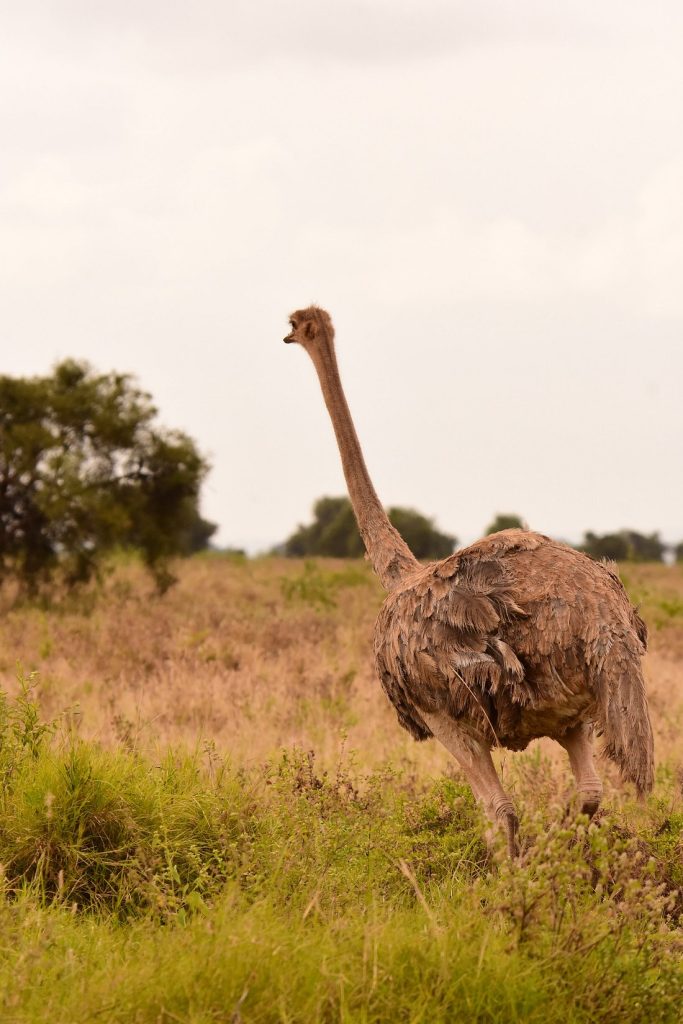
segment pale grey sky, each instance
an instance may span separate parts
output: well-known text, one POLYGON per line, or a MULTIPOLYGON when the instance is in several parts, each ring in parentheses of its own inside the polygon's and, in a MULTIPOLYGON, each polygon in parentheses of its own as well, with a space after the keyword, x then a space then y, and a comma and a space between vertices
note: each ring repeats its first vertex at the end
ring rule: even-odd
POLYGON ((219 542, 261 548, 281 540, 309 515, 315 497, 345 491, 338 455, 313 371, 304 353, 281 344, 289 311, 316 300, 334 317, 342 373, 369 466, 383 501, 417 507, 464 541, 477 537, 496 511, 518 511, 535 528, 564 538, 626 526, 683 539, 683 345, 683 8, 679 2, 508 0, 380 0, 284 2, 24 0, 0 12, 0 373, 43 374, 61 356, 86 358, 99 368, 133 371, 159 404, 161 422, 188 430, 214 463, 204 491, 204 513, 220 524, 219 542))

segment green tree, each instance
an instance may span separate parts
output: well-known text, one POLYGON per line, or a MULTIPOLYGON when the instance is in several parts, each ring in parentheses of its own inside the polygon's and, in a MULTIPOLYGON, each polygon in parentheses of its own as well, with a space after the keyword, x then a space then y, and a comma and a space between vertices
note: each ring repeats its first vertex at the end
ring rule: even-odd
POLYGON ((493 520, 485 530, 485 535, 489 535, 507 529, 516 528, 523 529, 527 528, 525 523, 518 515, 510 513, 498 513, 493 520))
POLYGON ((0 578, 13 573, 31 592, 58 576, 71 585, 86 581, 96 574, 105 553, 116 546, 137 546, 162 591, 173 581, 166 564, 170 555, 186 553, 205 543, 215 528, 201 518, 198 511, 199 488, 208 466, 187 434, 153 426, 156 410, 149 395, 137 388, 128 374, 99 374, 86 364, 68 360, 57 365, 51 376, 26 379, 0 376, 0 578))
POLYGON ((447 557, 453 552, 456 544, 455 536, 445 534, 436 529, 433 520, 412 509, 397 507, 391 507, 388 512, 390 521, 402 536, 415 556, 419 559, 439 559, 447 557))
MULTIPOLYGON (((358 531, 350 501, 347 497, 323 497, 316 502, 313 509, 314 519, 311 524, 301 527, 285 541, 284 550, 286 555, 294 557, 325 556, 332 557, 360 557, 364 552, 364 547, 358 531)), ((388 514, 391 522, 401 534, 418 559, 436 559, 447 557, 454 549, 456 539, 437 530, 432 521, 414 510, 396 507, 389 509, 388 514)))
POLYGON ((683 563, 683 541, 674 546, 673 550, 675 561, 678 563, 683 563))
POLYGON ((636 531, 628 530, 623 532, 626 538, 629 548, 629 559, 635 561, 651 561, 662 562, 666 546, 661 540, 658 531, 648 535, 644 535, 636 531))
POLYGON ((363 554, 364 548, 355 521, 349 499, 345 497, 322 497, 316 501, 313 510, 314 519, 311 524, 299 528, 285 543, 285 554, 294 557, 323 556, 334 557, 359 557, 363 554))
POLYGON ((620 533, 600 535, 587 531, 584 535, 584 540, 580 549, 595 559, 609 559, 615 561, 620 561, 628 559, 629 549, 625 537, 620 533))
POLYGON ((657 532, 650 535, 644 535, 632 530, 622 530, 615 533, 599 535, 589 531, 584 534, 584 540, 580 548, 592 557, 598 559, 606 558, 616 561, 662 561, 665 547, 657 532))

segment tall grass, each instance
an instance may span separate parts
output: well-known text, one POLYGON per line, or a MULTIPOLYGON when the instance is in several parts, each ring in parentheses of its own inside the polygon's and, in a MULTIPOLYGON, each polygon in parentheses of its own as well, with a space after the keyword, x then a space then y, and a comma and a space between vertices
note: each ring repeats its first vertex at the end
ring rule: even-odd
MULTIPOLYGON (((425 784, 391 769, 364 775, 343 754, 333 772, 320 770, 312 753, 294 749, 255 769, 232 767, 210 747, 189 753, 170 752, 155 761, 124 749, 112 751, 78 738, 65 723, 42 723, 30 689, 24 683, 17 701, 3 699, 0 739, 4 785, 0 817, 1 897, 0 1018, 7 1021, 431 1021, 675 1021, 683 998, 681 907, 673 876, 681 841, 681 818, 668 815, 664 832, 656 800, 635 833, 620 813, 594 824, 564 818, 556 805, 530 801, 522 806, 528 848, 517 864, 486 850, 482 824, 468 788, 453 778, 425 784)), ((542 774, 546 766, 528 761, 527 771, 542 774)), ((658 800, 672 798, 665 778, 658 800)))
MULTIPOLYGON (((46 608, 28 605, 16 607, 0 602, 0 685, 13 693, 16 662, 38 672, 40 703, 48 717, 69 708, 73 728, 112 747, 122 744, 154 755, 157 744, 178 745, 211 739, 237 763, 264 761, 284 746, 314 747, 319 761, 332 768, 343 732, 366 770, 396 761, 423 777, 444 771, 450 757, 435 744, 416 744, 396 726, 396 718, 377 684, 372 657, 372 628, 383 594, 367 565, 319 559, 309 567, 297 560, 201 558, 173 567, 180 583, 162 599, 155 598, 142 569, 133 563, 122 564, 106 578, 104 590, 46 608)), ((657 759, 683 762, 683 618, 665 612, 683 599, 683 566, 628 566, 627 581, 650 626, 651 640, 646 672, 657 739, 657 759)), ((543 748, 558 766, 566 766, 566 755, 554 744, 543 748)))
POLYGON ((85 1022, 415 1022, 678 1022, 683 996, 683 618, 683 570, 634 565, 626 580, 652 630, 646 667, 658 765, 656 789, 646 805, 638 804, 605 764, 605 810, 592 825, 565 812, 574 790, 563 753, 555 743, 535 744, 526 754, 495 755, 520 812, 525 849, 516 864, 485 844, 486 826, 448 755, 434 744, 414 744, 398 727, 373 675, 370 637, 381 593, 365 564, 202 558, 178 567, 179 585, 162 599, 151 599, 148 582, 134 563, 120 564, 103 588, 52 606, 5 602, 0 628, 0 1023, 85 1022), (16 679, 17 660, 30 674, 16 679))

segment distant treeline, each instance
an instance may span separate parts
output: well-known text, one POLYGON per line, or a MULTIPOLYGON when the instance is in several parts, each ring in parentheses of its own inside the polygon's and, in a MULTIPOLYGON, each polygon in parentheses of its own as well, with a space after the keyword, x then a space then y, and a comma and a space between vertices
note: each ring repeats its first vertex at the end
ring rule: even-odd
MULTIPOLYGON (((599 535, 590 531, 586 532, 580 548, 596 559, 608 558, 617 561, 663 561, 669 548, 660 538, 657 532, 647 535, 631 530, 624 529, 617 532, 599 535)), ((671 548, 677 560, 683 560, 683 542, 671 548)))
MULTIPOLYGON (((18 379, 0 374, 0 587, 7 578, 18 582, 21 590, 32 595, 59 582, 68 588, 101 576, 106 557, 121 547, 138 551, 162 593, 175 580, 169 569, 169 559, 206 549, 217 527, 199 514, 199 493, 209 465, 192 439, 183 432, 158 426, 153 402, 128 373, 100 373, 86 363, 68 359, 56 365, 49 376, 18 379)), ((362 557, 364 549, 348 497, 321 497, 314 505, 312 522, 299 528, 276 550, 289 556, 362 557)), ((588 531, 579 547, 595 558, 661 562, 668 554, 683 563, 683 543, 667 547, 656 532, 650 535, 624 530, 602 536, 588 531)), ((457 537, 439 530, 433 520, 413 508, 389 507, 387 516, 419 560, 446 558, 457 547, 457 537)), ((526 525, 517 514, 498 514, 485 533, 526 525)))
MULTIPOLYGON (((320 556, 361 558, 365 549, 358 531, 350 500, 346 497, 321 497, 313 507, 314 520, 309 525, 301 526, 284 543, 284 554, 293 557, 320 556)), ((454 536, 440 532, 435 526, 433 521, 415 510, 392 506, 388 511, 390 521, 403 537, 418 559, 437 559, 447 557, 454 550, 457 540, 454 536)))
MULTIPOLYGON (((289 557, 362 557, 364 550, 349 498, 343 497, 321 497, 313 506, 313 522, 301 526, 277 549, 289 557)), ((671 546, 664 543, 657 532, 645 535, 633 530, 624 529, 617 532, 600 535, 590 531, 585 532, 583 540, 577 547, 596 559, 609 559, 617 561, 664 561, 669 553, 677 561, 683 562, 683 542, 671 546)), ((419 559, 437 559, 446 557, 454 551, 458 543, 456 536, 441 532, 432 519, 413 509, 394 507, 388 509, 388 517, 419 559)), ((483 532, 488 534, 511 528, 528 528, 522 517, 511 513, 499 513, 483 532)))

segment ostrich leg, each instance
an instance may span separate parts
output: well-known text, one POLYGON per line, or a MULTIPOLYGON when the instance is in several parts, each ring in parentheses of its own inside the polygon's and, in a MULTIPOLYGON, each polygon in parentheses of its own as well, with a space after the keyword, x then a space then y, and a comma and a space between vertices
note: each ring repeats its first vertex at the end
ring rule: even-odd
POLYGON ((518 821, 512 802, 502 786, 493 763, 490 750, 487 746, 459 729, 456 722, 445 714, 421 712, 421 716, 432 732, 434 737, 454 756, 466 776, 476 798, 481 804, 486 814, 493 823, 502 829, 507 838, 508 850, 511 857, 515 857, 518 852, 517 834, 518 828, 518 821))
POLYGON ((567 732, 557 740, 566 750, 569 757, 571 768, 575 778, 581 803, 581 813, 592 817, 598 809, 602 796, 602 783, 595 770, 592 734, 592 725, 580 724, 567 732))

